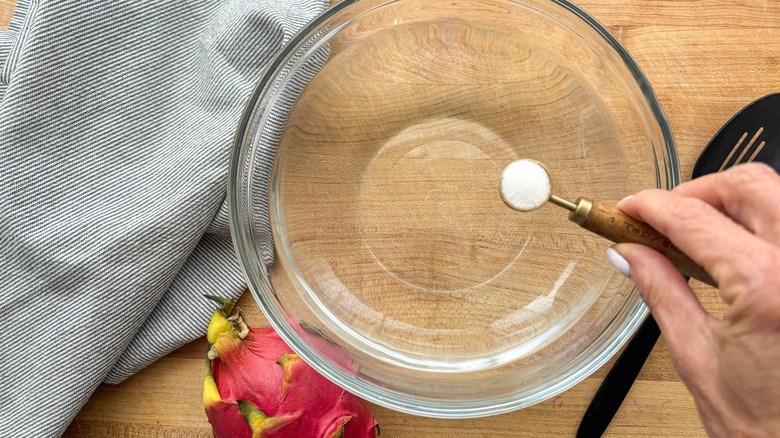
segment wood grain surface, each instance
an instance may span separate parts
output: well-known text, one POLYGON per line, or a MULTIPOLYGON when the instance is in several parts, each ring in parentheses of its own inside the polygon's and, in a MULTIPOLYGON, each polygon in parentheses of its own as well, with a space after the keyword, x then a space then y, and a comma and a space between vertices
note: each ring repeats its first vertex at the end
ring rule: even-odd
POLYGON ((16 4, 16 0, 2 0, 0 3, 0 30, 4 30, 7 29, 13 15, 16 4))
MULTIPOLYGON (((647 75, 666 113, 676 138, 683 175, 689 175, 699 152, 721 125, 746 104, 763 95, 780 90, 780 3, 776 0, 626 0, 618 2, 607 0, 576 0, 578 4, 606 26, 626 47, 647 75)), ((118 386, 101 385, 65 433, 65 437, 209 437, 211 432, 202 408, 201 389, 206 342, 199 340, 177 350, 118 386)), ((611 363, 583 382, 551 400, 521 411, 485 419, 454 421, 419 418, 372 406, 381 427, 383 437, 506 437, 573 436, 585 409, 611 363)), ((606 436, 670 436, 691 437, 704 435, 693 401, 673 370, 665 344, 659 342, 608 431, 606 436)), ((712 289, 696 284, 695 288, 706 308, 716 314, 722 314, 723 306, 712 289)), ((247 313, 250 324, 261 325, 266 323, 252 301, 246 295, 240 304, 247 313)), ((2 0, 0 11, 7 10, 12 1, 2 0)))

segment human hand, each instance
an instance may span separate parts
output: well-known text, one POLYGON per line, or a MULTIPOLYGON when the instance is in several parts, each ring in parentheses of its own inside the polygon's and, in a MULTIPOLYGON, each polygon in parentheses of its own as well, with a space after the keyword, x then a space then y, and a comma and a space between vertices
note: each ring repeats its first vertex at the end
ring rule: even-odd
POLYGON ((693 396, 707 432, 712 436, 774 436, 780 432, 780 176, 768 166, 756 163, 737 166, 723 172, 705 176, 683 184, 671 191, 647 190, 617 204, 627 214, 656 228, 692 259, 703 267, 718 283, 720 296, 728 306, 722 320, 705 311, 686 281, 668 260, 650 248, 634 244, 618 244, 608 251, 608 256, 619 271, 631 277, 659 325, 668 346, 675 368, 693 396))

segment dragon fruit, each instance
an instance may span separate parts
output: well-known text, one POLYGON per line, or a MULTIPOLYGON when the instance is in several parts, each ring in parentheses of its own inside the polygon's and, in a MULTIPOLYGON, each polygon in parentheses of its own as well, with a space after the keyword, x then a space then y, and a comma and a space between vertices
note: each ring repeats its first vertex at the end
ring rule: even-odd
POLYGON ((293 352, 271 328, 248 328, 239 311, 229 316, 233 304, 232 300, 210 297, 223 305, 213 313, 207 332, 207 339, 210 345, 204 383, 204 403, 208 419, 217 438, 280 438, 352 438, 375 437, 378 432, 377 423, 363 401, 332 383, 320 375, 293 352))

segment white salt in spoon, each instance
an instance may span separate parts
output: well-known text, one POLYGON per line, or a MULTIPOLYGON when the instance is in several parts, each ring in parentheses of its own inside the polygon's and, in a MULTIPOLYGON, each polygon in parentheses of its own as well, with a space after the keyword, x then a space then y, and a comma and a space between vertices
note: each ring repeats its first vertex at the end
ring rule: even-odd
POLYGON ((636 220, 627 215, 616 207, 602 202, 579 197, 574 203, 551 194, 551 179, 547 170, 542 164, 534 160, 525 159, 513 162, 506 167, 502 174, 500 190, 504 202, 513 209, 525 212, 536 210, 548 202, 570 211, 569 219, 586 229, 616 243, 636 243, 645 245, 659 252, 669 259, 683 275, 695 278, 707 284, 717 287, 716 283, 707 272, 683 253, 664 236, 647 224, 636 220))

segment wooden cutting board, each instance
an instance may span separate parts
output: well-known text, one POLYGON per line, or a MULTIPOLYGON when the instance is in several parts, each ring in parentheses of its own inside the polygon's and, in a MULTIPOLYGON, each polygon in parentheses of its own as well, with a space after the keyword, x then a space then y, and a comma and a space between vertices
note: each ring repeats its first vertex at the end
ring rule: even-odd
MULTIPOLYGON (((677 142, 683 174, 689 175, 699 152, 721 125, 747 103, 768 93, 780 91, 780 0, 626 0, 618 2, 607 0, 577 0, 578 4, 607 26, 627 48, 647 75, 669 119, 677 142)), ((202 407, 201 390, 206 342, 199 340, 177 350, 118 386, 101 385, 64 434, 69 438, 108 436, 141 437, 207 437, 212 435, 202 407)), ((419 418, 372 406, 381 427, 383 437, 474 437, 573 436, 585 409, 611 363, 563 395, 525 410, 486 419, 451 421, 419 418)), ((665 345, 660 341, 608 431, 607 436, 705 436, 692 399, 674 372, 665 345)), ((715 314, 722 314, 723 307, 713 290, 697 285, 696 289, 704 305, 715 314)), ((246 295, 241 303, 252 325, 264 325, 265 321, 253 302, 246 295)), ((0 0, 0 28, 6 28, 14 0, 0 0)))
POLYGON ((2 0, 0 3, 0 30, 6 30, 13 15, 14 10, 16 5, 16 0, 2 0))

